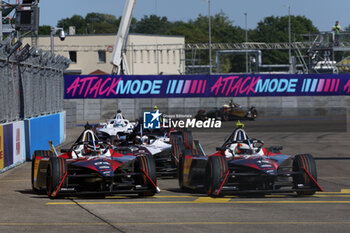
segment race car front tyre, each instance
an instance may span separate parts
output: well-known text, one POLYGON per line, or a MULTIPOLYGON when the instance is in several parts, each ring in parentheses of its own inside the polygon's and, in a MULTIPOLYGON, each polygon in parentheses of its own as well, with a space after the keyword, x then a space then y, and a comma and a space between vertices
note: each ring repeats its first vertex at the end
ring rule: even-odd
POLYGON ((302 191, 303 187, 304 186, 309 188, 314 186, 314 182, 305 171, 305 170, 312 176, 315 181, 317 181, 317 172, 315 160, 313 158, 311 154, 299 154, 294 157, 293 164, 293 172, 300 172, 303 174, 294 175, 293 177, 293 181, 295 188, 302 190, 297 192, 298 195, 312 195, 317 191, 302 191))
POLYGON ((225 157, 223 156, 212 156, 208 158, 208 160, 206 168, 206 190, 209 196, 217 196, 221 194, 216 192, 220 188, 228 171, 228 164, 225 157))
POLYGON ((139 178, 137 183, 147 187, 151 189, 155 191, 147 192, 143 192, 138 195, 141 196, 154 196, 156 192, 156 187, 153 186, 158 184, 157 183, 156 172, 156 167, 154 158, 149 155, 145 155, 147 156, 137 156, 136 161, 137 159, 136 167, 136 171, 141 172, 142 174, 139 178), (148 177, 144 174, 145 172, 148 176, 148 177), (152 182, 150 180, 151 178, 152 182))
POLYGON ((179 162, 178 165, 178 178, 179 186, 181 190, 185 190, 186 189, 183 182, 183 172, 184 160, 183 156, 180 156, 179 162))
MULTIPOLYGON (((59 187, 59 186, 67 172, 67 164, 65 159, 60 157, 51 157, 49 161, 48 167, 47 170, 47 193, 50 198, 55 198, 52 196, 54 193, 59 187)), ((67 182, 67 178, 65 180, 61 187, 66 187, 67 182)))
POLYGON ((36 158, 39 157, 48 158, 53 156, 53 152, 48 150, 37 150, 35 151, 34 151, 32 159, 31 175, 31 179, 32 189, 34 192, 41 193, 43 190, 36 188, 34 182, 35 176, 34 178, 35 173, 35 169, 37 172, 37 176, 40 168, 35 166, 39 166, 39 163, 36 158))

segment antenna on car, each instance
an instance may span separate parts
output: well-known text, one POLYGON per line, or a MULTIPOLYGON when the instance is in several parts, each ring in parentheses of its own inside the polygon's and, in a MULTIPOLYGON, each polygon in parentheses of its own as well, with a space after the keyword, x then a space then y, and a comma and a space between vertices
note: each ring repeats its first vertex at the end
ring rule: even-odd
POLYGON ((48 141, 52 152, 56 155, 57 158, 58 156, 57 152, 54 146, 53 145, 52 141, 48 141))
POLYGON ((236 124, 236 128, 244 128, 245 125, 238 120, 238 122, 236 124))

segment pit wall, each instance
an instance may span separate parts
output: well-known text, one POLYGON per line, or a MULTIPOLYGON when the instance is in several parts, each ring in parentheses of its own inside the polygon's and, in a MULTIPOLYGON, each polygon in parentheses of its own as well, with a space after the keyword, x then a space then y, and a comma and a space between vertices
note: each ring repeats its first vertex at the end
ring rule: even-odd
POLYGON ((52 114, 24 120, 0 125, 0 173, 1 173, 26 161, 26 160, 30 160, 35 150, 48 150, 49 146, 48 141, 51 140, 55 146, 64 142, 66 136, 65 127, 65 111, 60 113, 52 114))
MULTIPOLYGON (((165 98, 161 99, 157 98, 151 99, 77 99, 65 100, 65 105, 67 103, 77 105, 70 110, 74 111, 68 114, 72 115, 76 115, 76 122, 81 123, 101 121, 109 119, 115 115, 119 108, 127 118, 131 120, 138 118, 142 115, 143 110, 152 110, 154 105, 158 106, 161 112, 177 111, 173 113, 181 114, 186 113, 194 116, 199 109, 212 110, 226 104, 231 100, 239 104, 244 108, 248 108, 248 106, 253 106, 257 108, 260 116, 294 116, 303 115, 307 116, 320 114, 318 110, 323 109, 326 111, 326 115, 332 113, 332 110, 336 110, 342 107, 345 111, 350 109, 350 96, 301 96, 297 97, 228 97, 206 98, 165 98)), ((69 125, 75 125, 72 121, 69 125)), ((65 109, 68 113, 69 109, 65 109)))

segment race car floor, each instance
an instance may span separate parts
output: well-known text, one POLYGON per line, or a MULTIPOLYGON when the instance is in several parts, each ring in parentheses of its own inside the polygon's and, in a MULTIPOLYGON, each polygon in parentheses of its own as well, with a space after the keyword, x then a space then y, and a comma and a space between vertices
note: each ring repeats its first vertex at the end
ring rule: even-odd
MULTIPOLYGON (((0 232, 142 232, 350 232, 350 160, 317 160, 318 180, 325 192, 317 192, 313 197, 299 197, 293 194, 283 195, 268 195, 257 197, 248 197, 226 196, 222 198, 210 198, 203 194, 180 192, 176 179, 159 179, 158 184, 162 192, 150 198, 138 198, 134 196, 110 196, 103 198, 94 197, 90 198, 68 198, 51 200, 45 195, 38 195, 31 192, 30 175, 31 164, 28 162, 18 167, 0 175, 0 232)), ((246 130, 250 137, 258 138, 264 140, 266 146, 277 145, 283 145, 285 154, 311 153, 314 157, 330 156, 345 157, 350 155, 349 133, 339 132, 280 132, 263 131, 257 126, 267 123, 255 121, 246 123, 246 130)), ((216 146, 220 146, 227 135, 232 129, 232 123, 225 122, 222 130, 196 130, 193 134, 195 139, 199 139, 206 152, 214 152, 216 146)), ((68 130, 67 145, 82 129, 68 130)))

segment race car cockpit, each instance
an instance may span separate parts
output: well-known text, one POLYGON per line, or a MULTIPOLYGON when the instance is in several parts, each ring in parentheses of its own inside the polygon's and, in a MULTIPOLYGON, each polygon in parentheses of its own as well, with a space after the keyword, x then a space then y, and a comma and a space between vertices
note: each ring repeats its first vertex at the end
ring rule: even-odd
POLYGON ((236 125, 236 129, 234 131, 230 136, 225 142, 221 148, 223 148, 226 158, 242 157, 243 155, 244 157, 251 156, 257 156, 264 155, 262 148, 264 144, 264 142, 260 140, 256 139, 250 138, 249 137, 243 128, 244 128, 244 124, 243 124, 238 121, 236 125))
POLYGON ((98 138, 89 126, 91 125, 86 124, 85 129, 82 133, 78 138, 71 148, 72 154, 71 154, 73 159, 75 159, 81 157, 97 155, 100 155, 111 156, 111 155, 108 149, 109 147, 98 139, 98 138))

